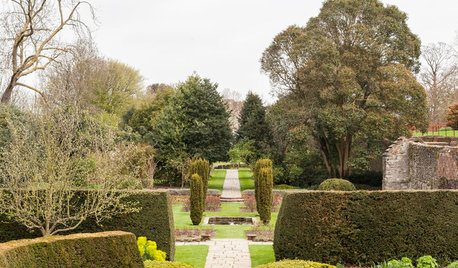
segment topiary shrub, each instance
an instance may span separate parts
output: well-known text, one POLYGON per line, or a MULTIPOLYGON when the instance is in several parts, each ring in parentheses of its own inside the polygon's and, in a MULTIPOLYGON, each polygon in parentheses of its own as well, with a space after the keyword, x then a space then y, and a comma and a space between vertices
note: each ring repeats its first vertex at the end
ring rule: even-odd
POLYGON ((210 170, 209 161, 200 158, 193 161, 190 168, 190 174, 197 174, 201 177, 203 186, 202 207, 202 212, 206 211, 205 210, 206 203, 205 201, 207 196, 208 186, 209 176, 210 170))
POLYGON ((0 244, 0 267, 7 268, 25 267, 29 268, 48 267, 142 267, 143 263, 135 243, 135 236, 131 233, 119 231, 113 231, 111 232, 74 234, 66 236, 50 236, 33 239, 16 240, 0 244))
POLYGON ((163 261, 162 262, 156 261, 146 260, 144 263, 144 267, 147 268, 194 268, 194 266, 187 264, 179 262, 175 262, 163 261))
POLYGON ((202 219, 203 213, 203 186, 202 179, 198 174, 194 174, 191 176, 190 183, 190 203, 191 207, 190 216, 191 220, 194 225, 199 225, 202 219))
POLYGON ((315 262, 310 261, 298 260, 283 260, 281 261, 275 262, 258 266, 256 267, 261 268, 281 268, 285 267, 290 268, 336 268, 336 266, 332 266, 332 265, 315 262))
POLYGON ((330 179, 328 179, 324 181, 318 186, 318 190, 331 191, 329 190, 346 191, 352 191, 356 190, 356 188, 350 181, 342 179, 334 178, 330 179))
POLYGON ((266 167, 260 169, 258 173, 258 191, 259 195, 257 205, 258 212, 260 216, 261 221, 265 224, 269 224, 271 217, 272 198, 273 182, 273 172, 271 167, 266 167))
POLYGON ((257 161, 254 167, 253 173, 254 185, 254 189, 256 201, 257 210, 259 211, 259 206, 258 208, 259 200, 259 185, 258 181, 259 177, 259 173, 262 167, 263 168, 272 168, 272 161, 269 159, 261 159, 257 161))

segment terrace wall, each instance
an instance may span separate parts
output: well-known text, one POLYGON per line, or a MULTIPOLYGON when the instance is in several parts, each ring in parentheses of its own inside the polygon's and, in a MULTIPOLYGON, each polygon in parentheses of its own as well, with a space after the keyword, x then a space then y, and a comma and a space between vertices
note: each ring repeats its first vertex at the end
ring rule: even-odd
POLYGON ((426 136, 428 137, 417 137, 409 139, 403 137, 399 139, 392 145, 388 149, 384 154, 383 161, 383 180, 382 189, 387 190, 420 189, 458 189, 458 138, 450 137, 426 136))

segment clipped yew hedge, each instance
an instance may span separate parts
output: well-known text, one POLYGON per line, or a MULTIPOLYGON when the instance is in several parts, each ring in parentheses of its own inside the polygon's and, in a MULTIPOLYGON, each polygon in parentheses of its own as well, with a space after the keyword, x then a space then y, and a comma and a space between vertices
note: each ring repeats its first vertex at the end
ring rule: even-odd
MULTIPOLYGON (((137 236, 146 236, 148 239, 156 242, 159 249, 166 252, 168 260, 174 260, 175 244, 175 233, 170 195, 167 191, 139 190, 133 191, 126 191, 130 194, 124 200, 131 202, 137 202, 142 209, 138 212, 120 215, 104 221, 101 226, 96 224, 95 219, 89 219, 84 222, 75 230, 61 234, 80 233, 89 233, 120 230, 133 233, 137 236)), ((0 242, 28 238, 34 238, 42 235, 39 231, 31 233, 23 226, 10 220, 4 215, 0 215, 0 242)))
POLYGON ((84 234, 75 234, 64 236, 52 236, 30 239, 16 240, 0 244, 0 267, 9 268, 14 268, 25 267, 29 268, 40 267, 143 267, 143 261, 137 248, 135 235, 131 233, 118 231, 108 232, 84 234))
POLYGON ((385 260, 398 259, 405 257, 416 259, 425 255, 433 255, 443 266, 458 258, 458 191, 454 190, 446 191, 379 191, 327 192, 315 191, 287 193, 284 197, 276 224, 274 242, 274 248, 276 259, 301 259, 333 264, 340 263, 354 265, 371 265, 385 260))
POLYGON ((281 261, 275 262, 257 266, 259 268, 336 268, 336 266, 320 263, 310 261, 298 260, 283 260, 281 261))

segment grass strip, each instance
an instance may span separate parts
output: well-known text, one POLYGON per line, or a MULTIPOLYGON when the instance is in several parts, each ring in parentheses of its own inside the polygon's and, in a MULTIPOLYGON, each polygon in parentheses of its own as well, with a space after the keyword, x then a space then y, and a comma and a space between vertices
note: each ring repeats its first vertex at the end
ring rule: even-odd
POLYGON ((208 188, 211 189, 218 189, 222 193, 224 181, 226 176, 226 170, 222 170, 216 169, 213 174, 212 172, 210 175, 208 188))
POLYGON ((204 268, 205 266, 207 254, 208 254, 209 246, 205 245, 185 245, 181 246, 176 246, 175 253, 175 261, 177 262, 181 262, 195 266, 197 268, 204 268))
POLYGON ((244 168, 238 170, 241 192, 248 189, 254 189, 254 181, 252 177, 252 173, 251 173, 250 169, 246 169, 244 168))
POLYGON ((273 262, 275 262, 274 250, 272 245, 249 245, 249 249, 252 267, 256 267, 256 266, 273 262))

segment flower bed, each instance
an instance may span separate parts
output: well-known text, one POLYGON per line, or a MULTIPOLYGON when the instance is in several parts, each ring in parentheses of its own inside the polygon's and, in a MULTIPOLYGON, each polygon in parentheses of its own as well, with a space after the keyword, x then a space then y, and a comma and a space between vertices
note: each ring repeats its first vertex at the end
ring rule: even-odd
MULTIPOLYGON (((221 207, 220 196, 214 195, 212 196, 207 196, 206 201, 206 210, 204 211, 211 212, 216 212, 221 211, 221 207)), ((189 212, 190 210, 190 201, 189 196, 186 197, 188 198, 184 200, 182 212, 189 212)))
POLYGON ((197 242, 202 241, 202 237, 207 237, 211 238, 216 237, 217 231, 213 229, 213 226, 209 229, 188 228, 184 227, 183 229, 176 229, 175 236, 176 234, 176 241, 185 242, 197 242))
POLYGON ((249 241, 250 240, 259 242, 262 241, 273 241, 274 235, 274 228, 272 224, 266 225, 261 224, 263 223, 256 223, 251 230, 245 231, 245 235, 249 241))

